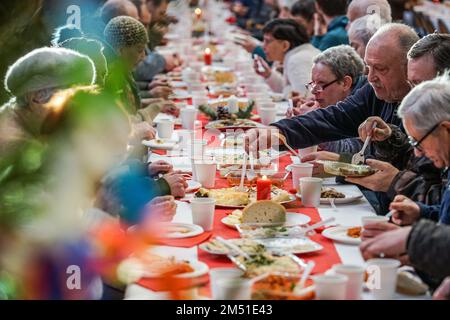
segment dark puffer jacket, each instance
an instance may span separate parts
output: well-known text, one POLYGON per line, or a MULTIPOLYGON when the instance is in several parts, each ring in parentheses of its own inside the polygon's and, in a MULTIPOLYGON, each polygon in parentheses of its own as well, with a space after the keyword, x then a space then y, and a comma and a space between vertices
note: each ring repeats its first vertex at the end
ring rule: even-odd
POLYGON ((450 275, 450 226, 440 225, 428 220, 421 220, 414 225, 410 233, 407 243, 407 250, 411 263, 416 269, 424 272, 433 277, 442 279, 450 275))

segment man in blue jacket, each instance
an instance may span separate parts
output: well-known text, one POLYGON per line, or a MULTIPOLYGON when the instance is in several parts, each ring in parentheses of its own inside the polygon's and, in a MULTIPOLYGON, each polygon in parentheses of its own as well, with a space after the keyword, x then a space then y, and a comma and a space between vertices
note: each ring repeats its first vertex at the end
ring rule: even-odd
POLYGON ((270 128, 248 130, 247 134, 246 149, 253 151, 257 149, 266 149, 274 145, 280 144, 277 135, 281 134, 285 137, 288 144, 294 148, 304 148, 325 142, 354 137, 358 137, 358 128, 369 116, 378 116, 386 122, 400 126, 401 122, 396 113, 399 104, 410 90, 410 86, 407 80, 407 52, 419 38, 415 32, 406 25, 398 24, 387 24, 378 30, 368 44, 365 61, 369 69, 368 79, 369 83, 364 86, 353 95, 333 106, 316 110, 304 115, 282 120, 272 124, 270 128))

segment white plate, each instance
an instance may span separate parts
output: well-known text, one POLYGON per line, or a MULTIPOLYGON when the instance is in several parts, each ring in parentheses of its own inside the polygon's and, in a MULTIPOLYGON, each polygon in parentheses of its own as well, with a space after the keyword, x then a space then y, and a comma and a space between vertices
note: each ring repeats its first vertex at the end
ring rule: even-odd
POLYGON ((142 143, 143 145, 153 149, 166 150, 170 150, 174 149, 177 145, 173 140, 157 139, 162 141, 162 143, 158 143, 156 138, 152 140, 143 140, 142 143))
POLYGON ((203 233, 204 231, 202 227, 198 225, 193 224, 181 223, 160 223, 162 224, 158 224, 157 230, 161 228, 174 227, 186 228, 190 230, 189 232, 183 233, 178 232, 170 233, 163 235, 160 236, 164 238, 171 239, 188 238, 196 236, 203 233))
MULTIPOLYGON (((308 216, 303 214, 295 213, 287 213, 286 216, 286 222, 283 226, 290 226, 303 225, 308 224, 311 220, 312 219, 308 216)), ((221 222, 227 226, 231 228, 236 229, 236 223, 233 223, 229 221, 228 216, 221 219, 221 222)))
MULTIPOLYGON (((344 192, 338 191, 340 192, 344 194, 345 194, 345 198, 334 198, 334 204, 345 204, 353 202, 358 200, 362 198, 363 196, 364 195, 357 193, 353 192, 344 192)), ((331 206, 331 199, 333 198, 321 198, 320 201, 321 204, 330 204, 331 206)), ((301 198, 301 194, 297 193, 296 195, 300 200, 301 198)))
POLYGON ((347 230, 353 226, 337 226, 335 227, 331 227, 324 230, 321 234, 325 237, 334 241, 343 243, 347 244, 358 245, 362 242, 360 238, 354 238, 347 236, 347 230))
POLYGON ((201 189, 201 184, 199 182, 191 180, 188 180, 187 182, 188 186, 186 190, 184 191, 187 193, 191 193, 197 191, 200 187, 201 189))
POLYGON ((303 254, 315 252, 324 249, 321 245, 305 237, 306 238, 277 238, 261 239, 255 240, 264 245, 269 250, 281 251, 282 252, 294 254, 303 254))
MULTIPOLYGON (((137 281, 142 278, 159 278, 160 274, 153 273, 148 271, 142 261, 136 258, 130 258, 125 261, 121 263, 118 270, 119 278, 123 281, 127 283, 132 283, 137 281)), ((209 267, 204 263, 197 260, 189 260, 188 262, 193 269, 192 272, 175 275, 174 274, 174 278, 195 278, 203 275, 209 273, 209 267)))

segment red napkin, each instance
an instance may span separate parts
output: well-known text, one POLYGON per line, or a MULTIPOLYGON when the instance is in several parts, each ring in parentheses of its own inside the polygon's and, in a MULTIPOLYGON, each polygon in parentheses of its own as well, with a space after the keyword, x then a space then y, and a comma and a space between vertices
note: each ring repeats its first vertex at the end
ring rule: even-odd
POLYGON ((153 153, 160 155, 166 155, 167 153, 167 151, 165 150, 154 150, 156 149, 152 150, 152 154, 153 153))
POLYGON ((204 275, 199 277, 193 278, 177 278, 173 277, 159 278, 142 278, 136 283, 139 285, 153 291, 173 291, 184 290, 199 286, 206 285, 209 281, 209 274, 204 275))
POLYGON ((205 232, 201 234, 200 235, 188 238, 174 239, 158 239, 155 244, 168 246, 179 247, 190 248, 202 243, 207 240, 212 236, 212 232, 205 232))

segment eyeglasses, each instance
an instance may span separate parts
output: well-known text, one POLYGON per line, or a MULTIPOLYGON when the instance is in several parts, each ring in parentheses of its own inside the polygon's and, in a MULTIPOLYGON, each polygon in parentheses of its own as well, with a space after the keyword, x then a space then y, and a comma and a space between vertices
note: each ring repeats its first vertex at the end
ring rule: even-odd
POLYGON ((418 141, 414 138, 410 136, 408 136, 408 140, 410 144, 413 148, 415 148, 421 152, 423 152, 423 149, 421 145, 420 144, 435 130, 439 127, 440 123, 439 123, 434 126, 418 141))
POLYGON ((331 85, 341 80, 338 78, 324 85, 319 85, 313 81, 309 82, 311 83, 305 84, 306 89, 310 91, 311 92, 315 91, 317 92, 321 92, 331 85))

